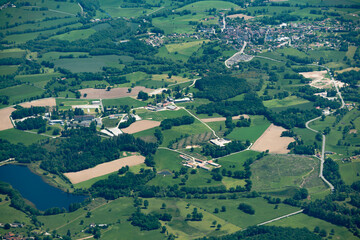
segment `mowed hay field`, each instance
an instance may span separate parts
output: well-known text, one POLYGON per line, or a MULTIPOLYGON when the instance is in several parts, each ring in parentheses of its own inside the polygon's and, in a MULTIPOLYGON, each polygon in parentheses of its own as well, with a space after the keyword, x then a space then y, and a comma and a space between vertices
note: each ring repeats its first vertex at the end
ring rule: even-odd
POLYGON ((129 126, 129 127, 121 129, 121 131, 125 132, 126 133, 131 134, 139 132, 156 127, 158 127, 160 124, 161 123, 157 121, 145 120, 140 120, 142 121, 137 121, 129 126))
POLYGON ((132 166, 144 163, 145 157, 144 157, 140 155, 133 155, 135 156, 131 156, 119 159, 113 161, 100 164, 92 168, 76 172, 64 173, 65 176, 74 184, 82 182, 90 179, 96 177, 111 173, 125 166, 132 166))
POLYGON ((132 88, 131 92, 128 92, 128 88, 115 88, 108 91, 105 89, 98 89, 90 88, 78 90, 80 91, 82 96, 81 98, 84 99, 104 99, 119 98, 124 97, 137 96, 140 91, 146 92, 148 93, 154 90, 143 87, 137 86, 133 88, 132 88), (83 94, 87 94, 86 98, 83 94))
POLYGON ((269 153, 273 153, 284 154, 288 153, 290 151, 286 148, 290 143, 294 141, 294 139, 290 137, 281 137, 281 133, 287 129, 271 124, 268 128, 256 141, 251 148, 253 150, 262 152, 263 151, 269 150, 269 153))
POLYGON ((320 161, 317 159, 305 156, 291 155, 268 155, 255 162, 251 165, 252 176, 251 177, 254 191, 278 194, 284 193, 284 195, 291 194, 291 189, 302 187, 307 188, 310 194, 325 191, 327 188, 319 177, 320 161))

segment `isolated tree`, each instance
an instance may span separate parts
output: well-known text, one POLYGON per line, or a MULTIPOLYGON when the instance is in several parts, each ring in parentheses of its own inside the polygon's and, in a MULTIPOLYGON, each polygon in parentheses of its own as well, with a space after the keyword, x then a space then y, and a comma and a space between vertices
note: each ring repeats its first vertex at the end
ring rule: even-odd
POLYGON ((144 200, 144 205, 145 209, 147 209, 149 205, 149 204, 148 200, 144 200))
POLYGON ((166 208, 166 204, 164 203, 163 202, 161 209, 165 209, 166 208))

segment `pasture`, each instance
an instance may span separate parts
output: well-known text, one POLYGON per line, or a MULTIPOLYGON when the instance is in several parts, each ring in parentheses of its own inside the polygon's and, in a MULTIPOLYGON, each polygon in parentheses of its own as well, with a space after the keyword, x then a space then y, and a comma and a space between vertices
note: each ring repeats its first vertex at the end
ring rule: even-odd
POLYGON ((311 217, 306 215, 306 214, 301 213, 296 215, 286 218, 267 224, 267 225, 272 226, 290 227, 297 228, 304 228, 302 227, 308 228, 311 232, 317 225, 320 229, 324 229, 329 234, 333 228, 335 232, 335 233, 332 237, 333 239, 346 240, 358 239, 350 232, 344 227, 338 226, 317 218, 311 217))
POLYGON ((1 131, 0 132, 0 139, 6 140, 13 144, 16 144, 21 143, 25 145, 30 145, 44 139, 47 139, 48 137, 42 135, 29 133, 27 132, 16 129, 9 129, 1 131))
MULTIPOLYGON (((226 137, 230 139, 237 140, 245 141, 246 140, 250 140, 251 142, 255 142, 264 132, 270 125, 270 123, 267 119, 262 116, 250 116, 251 122, 251 123, 250 127, 246 127, 236 128, 228 135, 226 137)), ((210 123, 211 127, 213 123, 210 123)), ((236 121, 232 121, 235 122, 236 124, 236 121)))
POLYGON ((103 56, 93 56, 89 58, 65 58, 53 60, 53 64, 54 63, 56 67, 60 67, 66 69, 67 69, 74 73, 85 72, 101 72, 103 67, 105 66, 112 67, 120 67, 120 65, 119 61, 121 58, 120 56, 112 55, 105 55, 103 56))
POLYGON ((104 107, 109 106, 107 107, 111 107, 115 106, 118 107, 127 105, 132 108, 134 108, 143 107, 147 105, 147 103, 130 97, 123 97, 125 98, 107 99, 102 100, 104 107))
POLYGON ((21 58, 25 55, 26 51, 18 48, 10 48, 12 49, 8 49, 2 50, 0 52, 0 59, 5 58, 10 58, 8 57, 15 58, 21 58))
POLYGON ((270 108, 277 108, 282 107, 282 108, 286 107, 290 107, 301 104, 309 103, 309 101, 304 99, 299 98, 295 96, 290 96, 283 99, 274 99, 266 101, 263 102, 265 107, 270 108))
POLYGON ((204 12, 210 8, 214 8, 218 10, 229 10, 232 8, 236 9, 234 10, 239 10, 240 8, 239 6, 235 4, 230 2, 220 1, 199 1, 201 2, 197 2, 189 4, 181 8, 177 9, 177 11, 190 10, 191 12, 195 12, 199 13, 200 12, 204 12))
POLYGON ((0 66, 0 73, 3 75, 11 75, 17 72, 18 68, 18 66, 16 65, 3 65, 5 66, 0 66))
POLYGON ((81 39, 86 39, 94 33, 97 31, 91 28, 90 29, 76 30, 71 31, 63 34, 53 36, 52 38, 55 38, 61 40, 73 41, 81 39))
POLYGON ((199 208, 206 210, 206 212, 212 213, 220 218, 241 228, 244 228, 261 223, 299 210, 298 208, 283 204, 279 204, 277 209, 274 208, 275 204, 269 204, 262 198, 240 198, 235 200, 228 199, 224 200, 216 199, 208 200, 194 199, 188 200, 191 204, 199 208), (250 215, 243 212, 237 208, 240 203, 245 203, 251 205, 255 211, 255 215, 250 215), (226 212, 220 212, 216 214, 213 213, 215 208, 221 208, 222 205, 226 207, 226 212))
POLYGON ((344 184, 350 185, 354 182, 356 181, 360 181, 360 160, 358 159, 354 160, 351 161, 353 162, 348 163, 342 163, 341 161, 337 161, 339 168, 342 180, 346 183, 344 184))
POLYGON ((41 95, 41 94, 45 91, 37 87, 24 84, 20 85, 19 85, 2 89, 0 89, 0 95, 8 96, 9 98, 9 102, 10 104, 14 104, 18 103, 22 101, 27 101, 31 99, 29 98, 33 98, 41 95))
POLYGON ((48 81, 49 82, 51 79, 56 77, 60 77, 62 75, 59 73, 47 73, 45 74, 41 74, 23 75, 18 75, 14 78, 17 80, 19 80, 23 83, 31 84, 32 85, 39 88, 44 88, 48 81))
POLYGON ((242 170, 244 169, 243 165, 247 159, 252 158, 254 159, 259 153, 251 150, 247 150, 249 151, 245 151, 238 153, 234 154, 223 157, 217 159, 217 163, 219 163, 223 168, 235 170, 242 170))
POLYGON ((253 183, 253 190, 261 192, 265 192, 276 195, 283 194, 291 194, 292 190, 291 189, 302 187, 307 188, 310 194, 323 191, 327 189, 327 187, 318 176, 319 174, 320 163, 318 159, 304 156, 292 155, 268 155, 259 160, 254 162, 251 166, 252 175, 251 179, 253 183))

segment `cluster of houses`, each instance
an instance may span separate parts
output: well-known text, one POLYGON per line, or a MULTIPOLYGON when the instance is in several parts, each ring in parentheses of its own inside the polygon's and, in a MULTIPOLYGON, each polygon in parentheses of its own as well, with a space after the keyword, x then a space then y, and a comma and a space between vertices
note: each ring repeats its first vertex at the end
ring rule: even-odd
POLYGON ((221 166, 221 165, 216 163, 211 160, 207 161, 198 159, 190 156, 181 154, 180 156, 183 160, 184 158, 183 166, 184 166, 195 169, 196 168, 200 168, 210 171, 214 168, 220 168, 221 166))
POLYGON ((155 111, 172 110, 176 110, 178 109, 176 105, 174 104, 179 103, 183 103, 193 101, 193 99, 189 97, 185 97, 180 99, 174 99, 171 97, 167 97, 167 98, 164 102, 158 103, 155 106, 150 104, 147 106, 145 108, 151 111, 155 111))

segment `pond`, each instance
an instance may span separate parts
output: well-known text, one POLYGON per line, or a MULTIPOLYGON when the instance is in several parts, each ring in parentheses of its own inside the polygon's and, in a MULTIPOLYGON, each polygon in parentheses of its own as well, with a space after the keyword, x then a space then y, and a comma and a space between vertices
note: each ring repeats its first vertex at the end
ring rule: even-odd
POLYGON ((12 187, 20 192, 23 197, 33 203, 36 207, 38 209, 43 211, 50 208, 55 207, 63 208, 67 209, 71 203, 76 203, 84 201, 86 197, 65 192, 48 184, 39 176, 30 171, 28 167, 20 165, 16 165, 9 164, 0 167, 0 181, 6 182, 12 185, 12 187))

